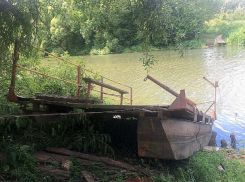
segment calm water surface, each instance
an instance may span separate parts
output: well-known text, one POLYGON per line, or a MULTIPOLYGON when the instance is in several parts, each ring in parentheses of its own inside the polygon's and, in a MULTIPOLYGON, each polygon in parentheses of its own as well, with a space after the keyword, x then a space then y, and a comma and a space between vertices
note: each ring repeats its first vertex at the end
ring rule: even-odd
MULTIPOLYGON (((241 47, 230 47, 219 47, 204 49, 189 50, 185 56, 181 58, 178 52, 169 50, 163 51, 157 51, 152 53, 158 62, 151 70, 149 74, 177 92, 184 88, 186 92, 186 96, 197 103, 213 100, 214 89, 210 84, 203 79, 204 76, 211 81, 219 81, 219 86, 217 96, 217 106, 218 118, 214 126, 214 130, 218 132, 217 142, 218 146, 223 137, 229 144, 229 133, 234 132, 239 142, 239 147, 245 147, 245 142, 241 141, 245 139, 245 53, 245 49, 241 47), (235 120, 235 113, 237 113, 237 117, 235 120)), ((133 88, 133 104, 138 105, 156 105, 171 104, 175 97, 170 94, 149 80, 143 81, 147 74, 139 59, 143 55, 140 53, 129 53, 127 54, 119 54, 99 56, 85 56, 84 58, 87 62, 87 66, 102 75, 133 88)), ((204 111, 209 107, 209 104, 198 105, 198 108, 204 111)), ((109 80, 105 79, 105 83, 112 84, 109 80)))

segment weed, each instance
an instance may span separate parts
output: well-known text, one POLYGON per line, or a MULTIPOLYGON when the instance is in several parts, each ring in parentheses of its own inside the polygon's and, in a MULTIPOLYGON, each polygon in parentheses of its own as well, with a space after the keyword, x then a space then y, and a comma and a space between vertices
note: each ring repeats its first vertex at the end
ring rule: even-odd
POLYGON ((2 167, 4 171, 10 171, 12 176, 18 180, 19 181, 38 181, 40 176, 39 171, 37 168, 36 162, 34 158, 30 155, 30 153, 32 149, 31 147, 27 145, 23 145, 19 146, 18 145, 14 145, 8 142, 9 143, 4 142, 6 143, 2 144, 2 148, 5 148, 4 153, 7 154, 7 160, 3 162, 2 161, 1 167, 2 167))
MULTIPOLYGON (((230 160, 226 160, 224 152, 198 152, 189 158, 186 162, 184 166, 180 166, 175 169, 168 168, 168 172, 169 171, 167 175, 153 176, 154 181, 160 182, 161 181, 165 181, 170 182, 174 181, 185 182, 192 182, 190 181, 197 182, 195 181, 201 182, 205 182, 228 181, 235 181, 240 182, 244 181, 245 177, 245 169, 244 165, 242 165, 240 161, 230 160), (223 166, 225 172, 220 171, 218 168, 219 166, 223 166)), ((178 162, 175 164, 178 165, 178 162)))

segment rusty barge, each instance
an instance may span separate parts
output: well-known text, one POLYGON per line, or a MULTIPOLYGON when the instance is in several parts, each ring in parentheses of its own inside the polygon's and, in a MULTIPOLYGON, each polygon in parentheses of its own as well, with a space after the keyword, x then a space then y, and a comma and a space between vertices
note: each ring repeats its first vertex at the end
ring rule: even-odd
MULTIPOLYGON (((112 119, 116 116, 120 116, 119 119, 133 117, 137 119, 137 135, 138 155, 141 157, 177 160, 185 159, 192 155, 206 146, 211 138, 212 126, 216 117, 216 112, 215 108, 210 116, 206 114, 211 107, 216 105, 216 98, 206 112, 202 112, 198 110, 195 103, 186 97, 185 90, 181 90, 179 94, 155 79, 152 76, 148 75, 146 79, 149 79, 175 96, 176 98, 171 105, 132 105, 132 87, 129 92, 107 84, 101 81, 95 80, 91 78, 81 78, 88 84, 87 89, 87 96, 84 97, 80 96, 81 81, 80 68, 78 65, 78 81, 76 85, 78 89, 77 96, 66 96, 42 94, 36 94, 36 98, 24 98, 16 95, 15 90, 16 68, 26 69, 24 67, 17 65, 18 52, 15 51, 13 63, 12 80, 8 95, 8 101, 20 104, 25 114, 39 122, 51 120, 58 115, 73 114, 69 112, 76 108, 82 109, 84 114, 100 113, 110 115, 112 119), (103 104, 104 87, 115 92, 119 93, 120 103, 119 105, 107 105, 103 104), (92 84, 101 87, 101 99, 90 98, 90 93, 93 89, 92 84), (123 105, 124 94, 130 94, 130 105, 123 105)), ((218 86, 217 82, 213 83, 205 78, 215 89, 215 94, 218 86)), ((35 70, 25 69, 38 74, 41 74, 35 70)))

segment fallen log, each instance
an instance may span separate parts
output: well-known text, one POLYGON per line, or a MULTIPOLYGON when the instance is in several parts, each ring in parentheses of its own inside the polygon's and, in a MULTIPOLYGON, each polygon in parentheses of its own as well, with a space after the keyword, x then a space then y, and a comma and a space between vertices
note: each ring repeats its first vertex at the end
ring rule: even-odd
POLYGON ((129 178, 124 181, 126 182, 153 182, 153 180, 151 178, 147 177, 142 177, 141 179, 135 178, 129 178))
POLYGON ((53 148, 47 147, 46 150, 50 152, 57 153, 70 156, 75 156, 75 157, 89 160, 97 162, 104 162, 106 164, 117 167, 133 171, 139 171, 135 167, 123 162, 117 161, 114 160, 107 157, 98 157, 93 155, 80 153, 81 152, 76 152, 68 150, 64 148, 53 148))
POLYGON ((70 156, 74 156, 78 158, 85 159, 92 161, 99 162, 97 161, 101 161, 100 157, 94 156, 95 155, 86 154, 78 152, 76 152, 63 148, 54 148, 48 147, 47 146, 46 151, 60 154, 70 156))
POLYGON ((38 169, 44 174, 48 176, 53 176, 57 179, 62 180, 66 180, 70 178, 70 173, 71 172, 57 169, 49 169, 43 166, 39 166, 38 169))
MULTIPOLYGON (((62 163, 62 162, 67 160, 67 156, 56 154, 46 152, 42 151, 41 152, 37 152, 32 155, 38 162, 49 163, 50 163, 54 160, 58 162, 58 163, 62 163)), ((80 163, 81 164, 87 166, 92 164, 93 162, 88 160, 82 159, 77 159, 80 163)))
POLYGON ((40 162, 47 163, 52 162, 54 160, 60 163, 62 163, 62 161, 67 159, 67 156, 60 155, 54 154, 49 153, 41 151, 42 152, 37 152, 32 155, 36 160, 40 162))
POLYGON ((83 176, 87 182, 94 182, 94 180, 92 175, 93 174, 87 171, 81 171, 81 172, 83 176))
POLYGON ((138 171, 135 167, 123 162, 118 161, 111 159, 107 157, 100 157, 102 162, 104 162, 104 163, 112 166, 119 167, 125 169, 127 169, 133 171, 138 171))

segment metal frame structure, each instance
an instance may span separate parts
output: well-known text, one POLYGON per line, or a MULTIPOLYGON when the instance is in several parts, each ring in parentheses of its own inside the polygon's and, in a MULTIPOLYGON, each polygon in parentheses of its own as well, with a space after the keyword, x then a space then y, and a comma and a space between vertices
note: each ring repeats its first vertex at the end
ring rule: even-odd
MULTIPOLYGON (((34 47, 35 49, 65 62, 69 64, 77 67, 77 83, 76 83, 69 81, 56 77, 43 73, 27 68, 24 67, 17 64, 19 58, 19 54, 18 49, 19 40, 16 40, 14 49, 13 64, 12 73, 11 84, 9 89, 8 98, 9 101, 18 101, 17 97, 14 92, 15 90, 15 86, 16 74, 17 68, 23 69, 27 71, 28 71, 54 79, 68 83, 77 87, 77 96, 80 97, 81 89, 81 87, 87 89, 89 93, 92 89, 85 86, 81 84, 81 71, 82 69, 95 75, 97 75, 97 74, 76 64, 59 57, 41 49, 36 47, 34 47)), ((132 93, 133 95, 132 87, 130 87, 105 77, 101 75, 99 75, 101 78, 101 83, 103 84, 105 79, 127 88, 130 89, 130 98, 126 98, 121 95, 117 95, 104 92, 103 87, 102 85, 100 90, 97 90, 93 89, 93 91, 99 92, 101 96, 101 100, 103 100, 103 95, 105 94, 113 96, 120 97, 121 101, 120 100, 120 104, 123 104, 121 99, 129 100, 131 106, 133 102, 133 98, 132 93)))

